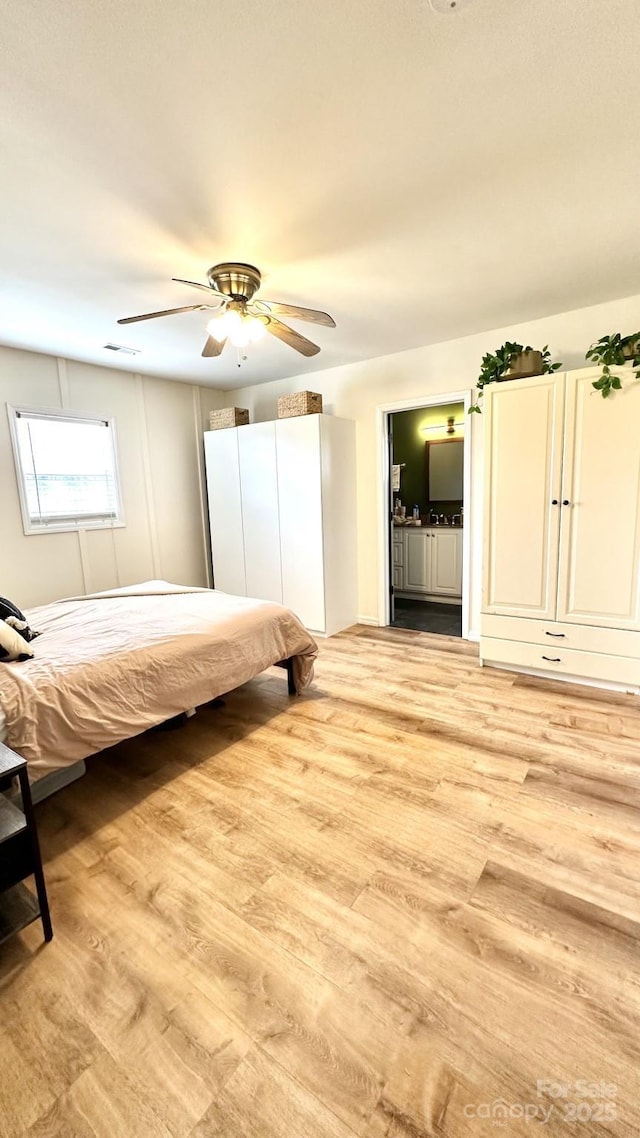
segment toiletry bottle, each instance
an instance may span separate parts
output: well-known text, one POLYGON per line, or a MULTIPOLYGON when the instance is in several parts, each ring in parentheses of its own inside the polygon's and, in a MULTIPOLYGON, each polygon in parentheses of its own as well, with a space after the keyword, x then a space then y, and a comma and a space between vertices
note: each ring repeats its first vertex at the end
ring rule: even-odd
POLYGON ((414 504, 412 511, 412 516, 414 520, 418 520, 420 517, 420 511, 419 506, 418 504, 414 504))

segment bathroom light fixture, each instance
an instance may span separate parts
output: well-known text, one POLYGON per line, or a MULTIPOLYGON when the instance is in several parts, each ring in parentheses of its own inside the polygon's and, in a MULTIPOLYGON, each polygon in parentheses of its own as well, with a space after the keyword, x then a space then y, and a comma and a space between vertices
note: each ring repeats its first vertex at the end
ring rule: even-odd
POLYGON ((421 432, 434 431, 446 431, 447 434, 454 434, 456 427, 464 427, 464 421, 458 422, 452 417, 448 417, 446 422, 428 425, 420 428, 421 432))

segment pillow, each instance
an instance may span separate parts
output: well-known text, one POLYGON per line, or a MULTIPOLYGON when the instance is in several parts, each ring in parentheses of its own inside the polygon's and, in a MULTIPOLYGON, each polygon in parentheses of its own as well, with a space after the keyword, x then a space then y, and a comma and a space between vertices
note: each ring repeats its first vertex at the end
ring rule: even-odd
POLYGON ((4 621, 18 632, 28 642, 40 634, 31 630, 23 612, 19 608, 6 598, 0 596, 0 621, 4 621))
POLYGON ((6 621, 0 620, 0 661, 5 662, 25 660, 33 657, 34 653, 28 642, 12 627, 6 621))

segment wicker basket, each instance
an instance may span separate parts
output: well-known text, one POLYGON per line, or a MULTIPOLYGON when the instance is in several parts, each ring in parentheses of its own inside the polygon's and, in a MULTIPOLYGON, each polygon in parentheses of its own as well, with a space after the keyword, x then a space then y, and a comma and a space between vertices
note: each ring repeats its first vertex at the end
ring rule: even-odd
POLYGON ((284 395, 278 398, 277 404, 278 418, 283 418, 322 413, 322 395, 309 391, 303 391, 284 395))
POLYGON ((209 422, 210 430, 215 430, 249 424, 249 413, 248 409, 232 407, 211 411, 209 417, 209 422))

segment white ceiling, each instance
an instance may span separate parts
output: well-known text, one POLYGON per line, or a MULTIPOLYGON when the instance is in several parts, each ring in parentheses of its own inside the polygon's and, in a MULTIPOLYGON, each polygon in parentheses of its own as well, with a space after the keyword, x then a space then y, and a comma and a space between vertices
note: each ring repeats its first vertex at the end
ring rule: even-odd
POLYGON ((0 342, 227 388, 316 370, 640 292, 640 81, 640 4, 633 0, 470 0, 454 15, 439 14, 424 0, 31 0, 0 0, 0 342), (117 317, 197 302, 202 294, 170 281, 172 276, 203 280, 209 265, 235 259, 251 261, 263 271, 262 297, 326 309, 337 319, 337 330, 296 324, 323 347, 310 362, 271 337, 254 347, 239 373, 230 347, 218 360, 202 360, 205 314, 195 313, 119 328, 117 317), (142 349, 135 362, 102 349, 108 340, 142 349))

